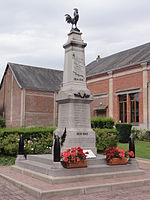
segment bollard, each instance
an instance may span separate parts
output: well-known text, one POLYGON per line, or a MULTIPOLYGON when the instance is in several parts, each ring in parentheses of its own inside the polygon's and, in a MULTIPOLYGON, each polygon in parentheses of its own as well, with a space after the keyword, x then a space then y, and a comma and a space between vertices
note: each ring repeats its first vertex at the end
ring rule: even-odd
POLYGON ((58 135, 54 135, 54 159, 53 157, 54 162, 60 162, 60 137, 58 135))
POLYGON ((24 155, 24 140, 22 134, 20 135, 19 146, 19 150, 18 151, 19 155, 24 155))
POLYGON ((133 151, 134 153, 134 159, 135 157, 135 146, 133 134, 130 135, 129 144, 129 151, 133 151))

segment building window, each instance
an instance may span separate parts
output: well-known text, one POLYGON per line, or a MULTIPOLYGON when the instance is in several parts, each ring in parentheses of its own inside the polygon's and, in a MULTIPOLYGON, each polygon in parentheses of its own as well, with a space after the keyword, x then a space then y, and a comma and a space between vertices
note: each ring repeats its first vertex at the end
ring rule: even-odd
POLYGON ((139 122, 139 97, 138 93, 133 93, 135 94, 130 94, 131 109, 130 113, 131 115, 131 121, 132 123, 136 123, 139 122))
POLYGON ((127 121, 127 95, 125 94, 123 95, 119 95, 119 119, 122 123, 126 123, 127 121))
POLYGON ((102 110, 96 110, 95 112, 95 116, 98 117, 98 116, 102 117, 106 117, 106 109, 102 110))

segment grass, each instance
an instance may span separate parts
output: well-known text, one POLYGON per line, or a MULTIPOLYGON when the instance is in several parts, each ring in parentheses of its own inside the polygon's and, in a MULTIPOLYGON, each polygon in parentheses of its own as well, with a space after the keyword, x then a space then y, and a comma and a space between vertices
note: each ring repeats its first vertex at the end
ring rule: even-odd
MULTIPOLYGON (((150 159, 150 142, 140 141, 135 141, 135 156, 138 157, 148 159, 150 159)), ((118 146, 120 148, 125 148, 123 149, 127 150, 129 149, 129 145, 127 144, 119 143, 118 146)))
POLYGON ((0 155, 0 166, 13 165, 15 164, 15 161, 16 157, 10 156, 8 156, 0 155))

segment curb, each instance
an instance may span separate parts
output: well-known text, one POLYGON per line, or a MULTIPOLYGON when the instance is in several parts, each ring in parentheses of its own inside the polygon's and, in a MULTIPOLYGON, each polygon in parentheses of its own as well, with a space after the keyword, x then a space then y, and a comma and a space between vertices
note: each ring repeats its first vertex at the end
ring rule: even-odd
POLYGON ((136 157, 136 159, 138 162, 147 163, 145 164, 150 164, 150 159, 140 158, 141 157, 136 157))
POLYGON ((127 181, 115 183, 94 185, 88 186, 77 187, 73 188, 59 189, 54 190, 44 191, 41 190, 28 185, 23 183, 19 181, 17 181, 1 173, 0 172, 0 177, 1 177, 8 181, 12 183, 19 188, 25 191, 31 195, 35 197, 40 200, 45 200, 48 198, 53 197, 57 197, 68 196, 77 195, 75 194, 83 195, 101 192, 106 191, 111 191, 125 188, 138 187, 145 186, 149 186, 150 184, 150 179, 143 179, 132 181, 127 181))

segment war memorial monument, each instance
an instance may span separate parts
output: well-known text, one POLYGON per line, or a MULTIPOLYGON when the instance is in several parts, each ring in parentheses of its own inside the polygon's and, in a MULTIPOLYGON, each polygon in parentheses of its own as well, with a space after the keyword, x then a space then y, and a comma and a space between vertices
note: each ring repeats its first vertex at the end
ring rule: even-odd
POLYGON ((96 142, 95 132, 91 129, 90 110, 90 103, 93 99, 91 94, 86 85, 85 58, 85 53, 84 51, 87 44, 83 41, 81 37, 82 33, 80 31, 77 27, 77 23, 79 18, 78 9, 74 9, 74 14, 73 19, 70 15, 66 14, 66 21, 72 25, 71 31, 69 33, 67 42, 62 46, 65 50, 64 72, 63 77, 63 82, 59 92, 56 99, 59 108, 58 113, 58 126, 54 134, 58 140, 62 137, 64 130, 66 130, 66 134, 63 146, 61 147, 61 151, 65 150, 66 148, 77 147, 79 146, 85 150, 87 150, 92 153, 92 157, 87 159, 87 168, 65 169, 61 164, 61 162, 54 162, 53 155, 28 155, 26 160, 21 156, 17 158, 16 163, 16 167, 20 167, 23 170, 30 170, 34 173, 44 174, 54 181, 60 182, 75 181, 76 178, 81 180, 87 177, 84 176, 90 174, 90 177, 100 174, 124 172, 132 171, 137 173, 139 169, 136 160, 133 158, 131 162, 126 165, 111 166, 107 165, 104 155, 97 155, 96 142), (53 179, 57 177, 57 180, 53 179))

